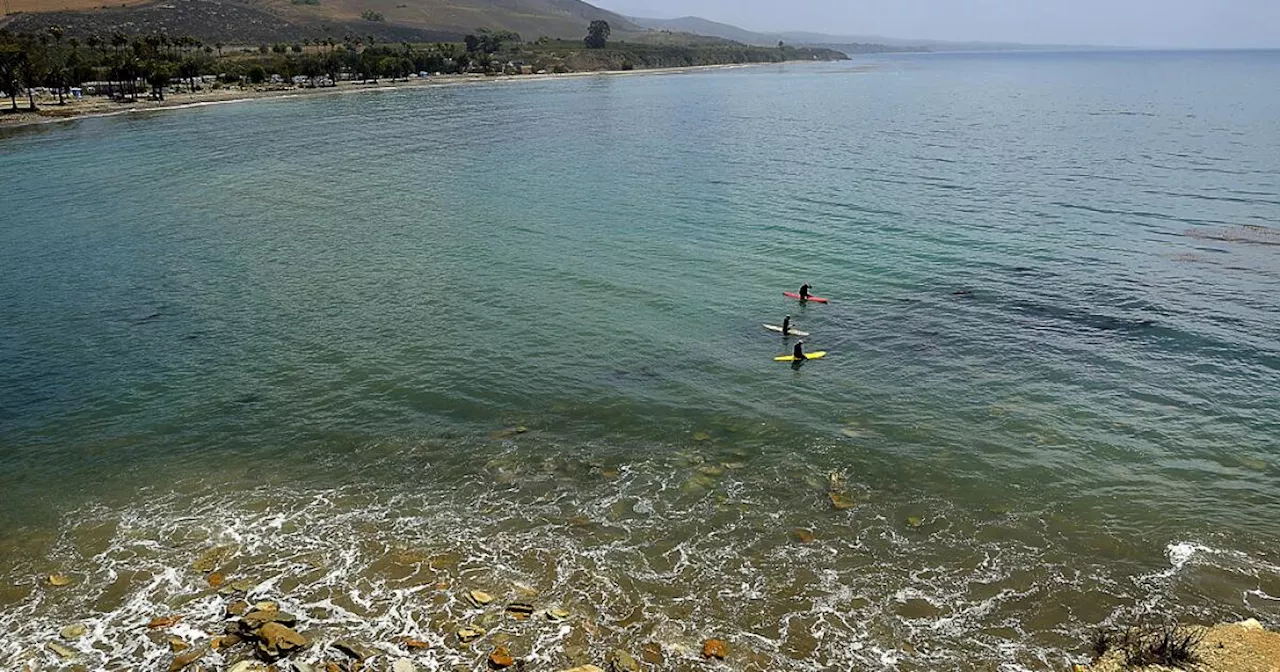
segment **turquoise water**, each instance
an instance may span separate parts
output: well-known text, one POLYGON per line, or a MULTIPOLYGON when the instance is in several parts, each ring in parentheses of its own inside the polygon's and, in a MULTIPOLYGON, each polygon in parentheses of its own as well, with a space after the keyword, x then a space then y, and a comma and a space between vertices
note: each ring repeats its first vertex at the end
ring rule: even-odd
POLYGON ((1152 611, 1208 622, 1249 616, 1280 626, 1280 227, 1279 52, 899 56, 668 75, 598 76, 277 100, 86 120, 12 132, 0 140, 0 493, 0 621, 15 635, 0 643, 5 668, 54 657, 40 646, 75 619, 94 626, 76 646, 93 669, 168 663, 168 643, 137 640, 137 624, 159 613, 186 613, 179 634, 194 642, 221 631, 222 600, 190 563, 209 546, 234 544, 226 576, 253 580, 253 597, 279 599, 321 643, 352 635, 399 656, 394 637, 407 634, 439 644, 412 656, 421 664, 480 668, 496 641, 550 670, 657 642, 670 669, 693 669, 703 637, 728 639, 732 669, 1056 669, 1085 655, 1089 630, 1152 611), (571 610, 568 625, 496 620, 458 599, 467 587, 571 610), (761 327, 789 315, 829 357, 794 368, 770 360, 790 345, 761 327), (451 637, 460 622, 484 623, 491 634, 470 648, 451 637), (780 294, 808 281, 830 305, 799 305, 780 294), (41 585, 51 571, 74 578, 66 589, 41 585))

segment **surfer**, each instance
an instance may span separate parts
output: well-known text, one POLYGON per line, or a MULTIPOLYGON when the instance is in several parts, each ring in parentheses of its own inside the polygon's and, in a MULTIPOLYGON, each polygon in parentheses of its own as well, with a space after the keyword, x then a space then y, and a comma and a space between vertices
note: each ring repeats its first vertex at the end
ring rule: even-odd
POLYGON ((784 336, 789 335, 790 329, 791 315, 785 316, 781 326, 781 331, 784 336))
POLYGON ((794 346, 793 350, 793 354, 794 360, 798 362, 806 359, 804 355, 802 347, 804 341, 797 341, 794 346))
POLYGON ((801 301, 807 301, 809 298, 809 292, 810 286, 807 282, 799 288, 798 296, 801 301))

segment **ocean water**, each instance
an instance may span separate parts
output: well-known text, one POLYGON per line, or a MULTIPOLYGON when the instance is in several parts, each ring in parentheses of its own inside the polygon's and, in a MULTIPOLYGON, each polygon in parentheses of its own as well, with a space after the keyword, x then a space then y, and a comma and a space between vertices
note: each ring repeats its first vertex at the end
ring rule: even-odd
MULTIPOLYGON (((427 669, 480 669, 497 643, 545 671, 604 660, 611 649, 662 651, 661 669, 1055 670, 1086 658, 1090 631, 1156 613, 1204 623, 1249 617, 1280 627, 1280 116, 1280 52, 909 55, 677 74, 582 77, 285 99, 86 120, 6 132, 0 143, 0 586, 0 668, 48 669, 59 659, 43 646, 67 623, 86 623, 77 662, 89 669, 156 669, 172 658, 167 639, 143 627, 154 615, 183 614, 172 634, 198 643, 221 631, 225 601, 193 562, 218 547, 217 572, 296 613, 314 642, 301 659, 340 658, 327 644, 347 637, 427 669), (792 343, 761 327, 788 315, 828 357, 796 367, 771 361, 792 343), (508 620, 499 606, 513 599, 570 611, 567 621, 508 620), (730 658, 708 667, 698 649, 708 636, 728 641, 730 658), (780 295, 805 281, 831 304, 801 305, 780 295), (489 630, 476 644, 460 645, 453 632, 469 623, 489 630), (477 609, 462 598, 473 587, 496 595, 495 607, 477 609), (426 651, 400 648, 401 635, 432 642, 426 651)), ((245 654, 232 650, 205 659, 219 669, 245 654)))

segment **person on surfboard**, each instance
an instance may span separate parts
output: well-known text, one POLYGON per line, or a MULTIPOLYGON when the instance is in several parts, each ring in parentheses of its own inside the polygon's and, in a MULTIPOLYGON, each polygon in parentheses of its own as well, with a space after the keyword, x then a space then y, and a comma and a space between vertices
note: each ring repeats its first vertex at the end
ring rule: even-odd
POLYGON ((790 329, 791 315, 786 315, 783 320, 781 327, 781 331, 784 336, 789 335, 790 329))
POLYGON ((804 341, 797 341, 794 346, 793 351, 793 356, 795 361, 803 361, 806 359, 804 355, 802 347, 804 341))
POLYGON ((798 296, 801 301, 807 301, 809 298, 809 292, 810 286, 807 282, 799 288, 798 296))

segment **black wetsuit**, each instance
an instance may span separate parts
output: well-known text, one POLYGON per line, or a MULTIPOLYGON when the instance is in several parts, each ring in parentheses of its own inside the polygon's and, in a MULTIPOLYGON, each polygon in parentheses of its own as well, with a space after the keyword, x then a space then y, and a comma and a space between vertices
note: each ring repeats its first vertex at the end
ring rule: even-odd
POLYGON ((807 300, 809 297, 809 284, 805 284, 800 287, 798 294, 802 300, 807 300))
POLYGON ((796 361, 802 361, 806 359, 803 353, 802 348, 802 342, 797 342, 793 349, 793 356, 796 361))
POLYGON ((785 318, 782 324, 782 333, 785 335, 789 334, 790 330, 790 317, 785 318))

